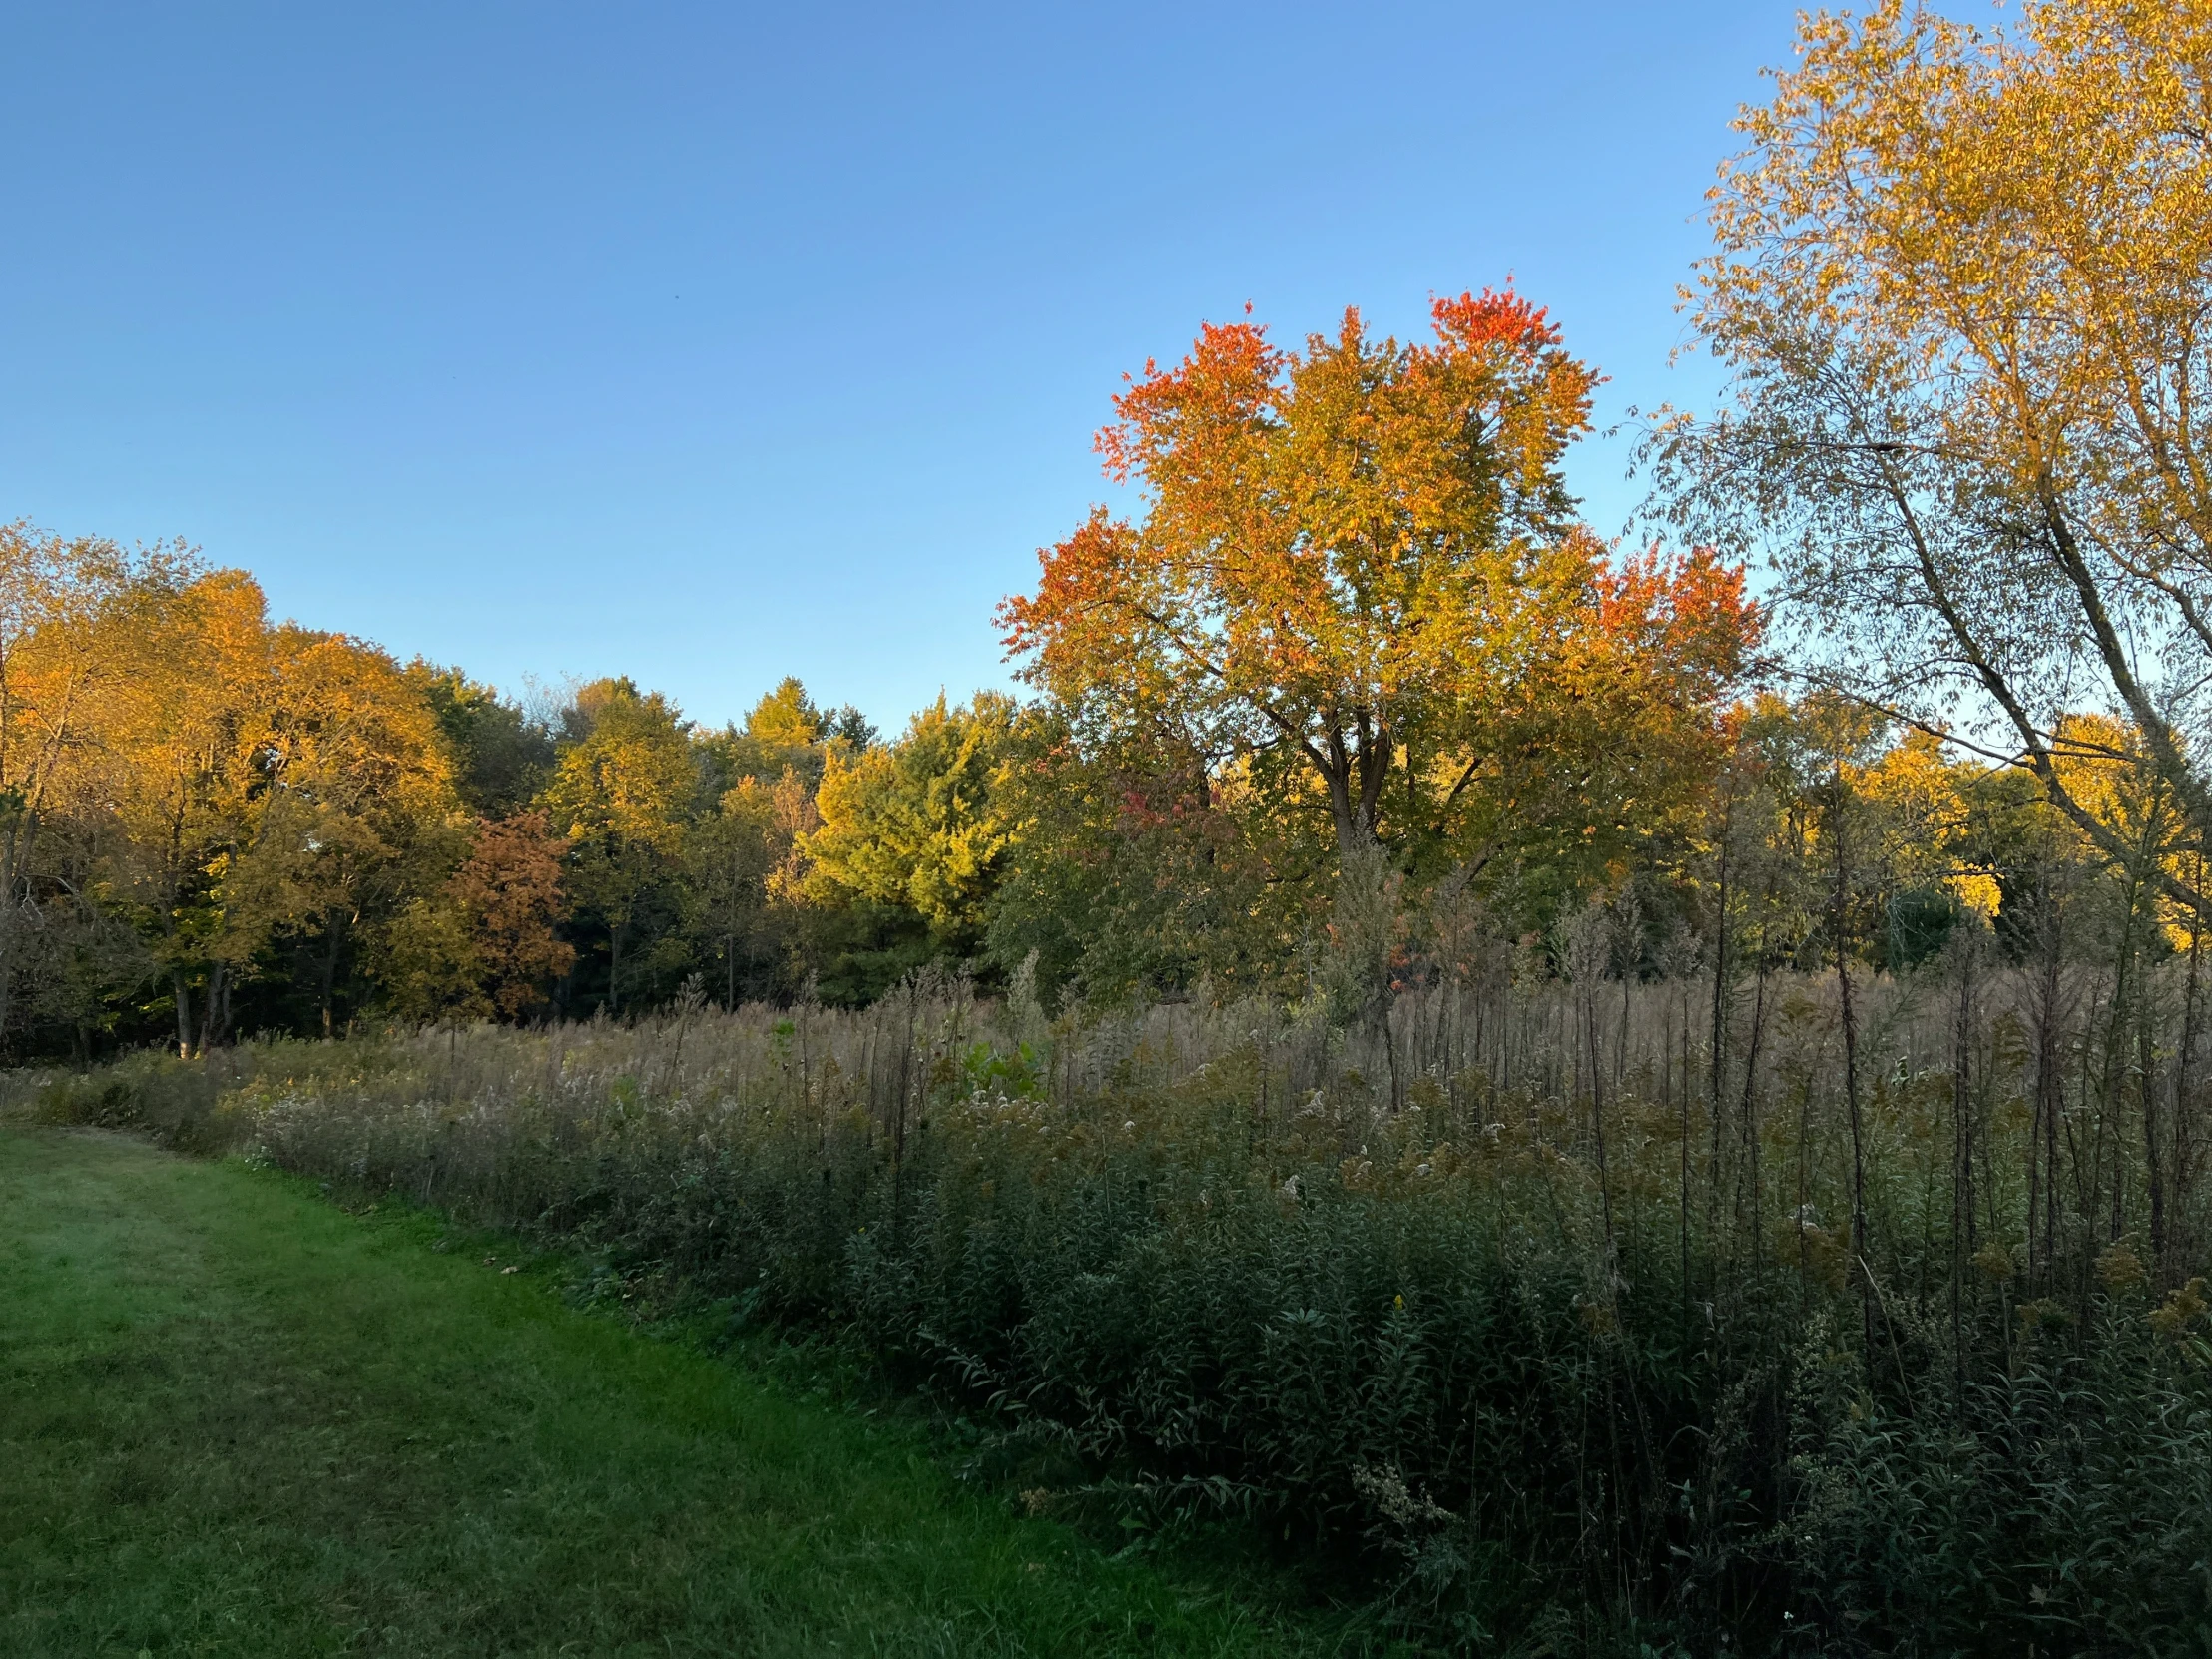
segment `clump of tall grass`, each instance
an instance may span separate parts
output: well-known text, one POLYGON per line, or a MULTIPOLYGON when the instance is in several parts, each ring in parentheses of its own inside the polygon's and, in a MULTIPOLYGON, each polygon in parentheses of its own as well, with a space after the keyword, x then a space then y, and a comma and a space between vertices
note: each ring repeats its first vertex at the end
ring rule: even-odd
POLYGON ((2212 1374, 2196 1188, 2181 1177, 2195 1084, 2178 1068, 2146 1144, 2140 1107, 2174 1031, 2111 1030, 2092 979, 2059 1004, 2032 974, 1963 961, 1859 987, 1848 1028, 1833 976, 1773 971, 1740 988, 1690 976, 1608 978, 1594 955, 1564 979, 1493 957, 1345 1028, 1316 1005, 1190 1003, 1049 1018, 1026 994, 980 1003, 958 980, 916 980, 868 1011, 683 1008, 641 1024, 433 1031, 346 1044, 253 1043, 190 1064, 143 1055, 99 1074, 18 1078, 16 1095, 52 1117, 146 1123, 183 1146, 249 1149, 278 1165, 547 1237, 761 1325, 843 1335, 892 1378, 992 1424, 991 1465, 1041 1504, 1168 1517, 1232 1515, 1429 1639, 1491 1649, 1888 1652, 2172 1651, 2212 1619, 2212 1374))

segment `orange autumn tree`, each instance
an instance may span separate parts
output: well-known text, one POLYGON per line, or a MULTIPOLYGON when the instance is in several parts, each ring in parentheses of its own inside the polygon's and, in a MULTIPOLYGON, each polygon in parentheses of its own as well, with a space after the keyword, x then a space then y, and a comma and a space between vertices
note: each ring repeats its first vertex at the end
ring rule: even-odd
POLYGON ((1461 748, 1441 755, 1435 784, 1452 810, 1438 819, 1461 868, 1478 867, 1506 848, 1553 864, 1613 869, 1651 857, 1654 839, 1684 830, 1734 740, 1726 703, 1762 623, 1745 595, 1743 572, 1702 549, 1674 558, 1657 551, 1611 559, 1586 531, 1574 538, 1586 561, 1582 591, 1559 615, 1545 654, 1529 663, 1520 680, 1491 687, 1468 721, 1461 748))
POLYGON ((545 1000, 546 982, 571 969, 575 951, 555 930, 565 911, 560 885, 565 841, 552 833, 544 813, 527 812, 480 825, 471 854, 446 884, 445 894, 470 927, 471 961, 483 1000, 503 1019, 518 1020, 545 1000))
POLYGON ((1577 522, 1560 466, 1569 443, 1587 430, 1596 372, 1569 354, 1545 312, 1509 290, 1435 300, 1433 344, 1375 338, 1352 309, 1337 333, 1285 351, 1251 321, 1205 326, 1188 356, 1170 369, 1152 363, 1120 393, 1098 444, 1108 477, 1140 487, 1144 510, 1132 520, 1099 509, 1068 539, 1043 551, 1037 592, 1005 601, 999 618, 1026 680, 1051 694, 1081 739, 1102 745, 1163 728, 1186 735, 1222 769, 1277 799, 1310 798, 1347 863, 1385 845, 1447 846, 1458 863, 1479 861, 1502 803, 1524 813, 1560 796, 1558 754, 1569 749, 1575 813, 1589 817, 1584 787, 1621 754, 1600 727, 1695 729, 1710 728, 1711 701, 1735 670, 1753 621, 1737 575, 1703 556, 1609 568, 1603 546, 1577 522))

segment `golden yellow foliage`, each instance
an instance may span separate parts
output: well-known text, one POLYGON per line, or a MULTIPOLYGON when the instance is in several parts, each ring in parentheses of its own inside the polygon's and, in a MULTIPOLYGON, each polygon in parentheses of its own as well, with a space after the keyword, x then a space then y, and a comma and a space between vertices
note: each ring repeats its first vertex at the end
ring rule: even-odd
POLYGON ((818 902, 839 902, 854 897, 912 908, 940 930, 980 927, 991 876, 1011 843, 1011 828, 994 796, 1016 712, 1010 698, 980 693, 966 709, 949 708, 943 698, 916 716, 899 744, 864 751, 850 760, 831 752, 817 799, 821 827, 800 841, 805 870, 796 883, 800 891, 818 902))
POLYGON ((2192 0, 2029 0, 2006 27, 1976 28, 1906 0, 1884 0, 1863 14, 1819 12, 1801 22, 1799 66, 1778 76, 1773 101, 1742 113, 1749 149, 1726 167, 1710 201, 1718 253, 1703 266, 1697 317, 1707 341, 1738 370, 1738 409, 1708 426, 1680 423, 1670 452, 1694 509, 1728 519, 1727 498, 1791 548, 1784 561, 1813 635, 1837 646, 1833 672, 1881 695, 1946 708, 1960 691, 2033 769, 2052 800, 2109 859, 2138 861, 2160 813, 2212 833, 2212 785, 2183 733, 2212 655, 2212 467, 2207 467, 2205 315, 2212 283, 2212 8, 2192 0), (2121 719, 2067 715, 2100 704, 2121 719))

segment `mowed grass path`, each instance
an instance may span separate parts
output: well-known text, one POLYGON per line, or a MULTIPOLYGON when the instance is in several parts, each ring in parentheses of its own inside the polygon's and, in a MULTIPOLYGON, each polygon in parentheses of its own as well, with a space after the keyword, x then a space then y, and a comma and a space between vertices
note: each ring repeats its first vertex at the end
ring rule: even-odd
POLYGON ((910 1432, 787 1394, 735 1367, 566 1307, 541 1284, 428 1248, 437 1230, 420 1216, 351 1216, 283 1178, 165 1154, 124 1138, 0 1126, 0 1652, 9 1655, 493 1654, 1282 1654, 1308 1645, 1220 1600, 1178 1589, 1145 1565, 1106 1558, 1057 1525, 1020 1520, 951 1482, 910 1432))

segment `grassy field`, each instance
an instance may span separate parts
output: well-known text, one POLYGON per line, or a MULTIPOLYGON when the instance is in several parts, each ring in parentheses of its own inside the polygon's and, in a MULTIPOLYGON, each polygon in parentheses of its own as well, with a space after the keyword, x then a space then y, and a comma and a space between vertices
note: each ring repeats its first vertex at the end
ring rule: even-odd
POLYGON ((345 1213, 291 1178, 169 1155, 116 1135, 0 1127, 0 1650, 12 1655, 480 1654, 1281 1654, 1319 1647, 1219 1598, 1169 1582, 1149 1563, 1108 1558, 1056 1524, 1021 1519, 952 1481, 909 1427, 871 1421, 566 1305, 530 1266, 436 1246, 439 1224, 415 1212, 345 1213))

